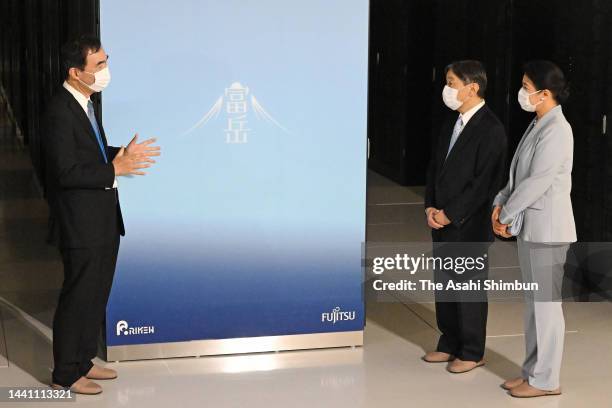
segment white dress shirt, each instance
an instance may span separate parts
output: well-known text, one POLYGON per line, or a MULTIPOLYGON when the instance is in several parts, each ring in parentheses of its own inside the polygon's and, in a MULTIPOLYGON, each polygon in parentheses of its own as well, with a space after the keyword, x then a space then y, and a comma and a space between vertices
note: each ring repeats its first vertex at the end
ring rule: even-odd
POLYGON ((465 127, 470 119, 473 117, 476 112, 482 108, 485 104, 485 100, 482 100, 481 102, 466 112, 459 115, 462 119, 463 127, 465 127))
MULTIPOLYGON (((88 114, 88 103, 90 102, 90 98, 84 95, 73 87, 66 81, 63 82, 63 87, 70 92, 79 104, 83 109, 86 115, 88 114)), ((115 177, 112 188, 117 188, 118 186, 117 180, 115 177)), ((106 189, 110 189, 108 186, 106 189)))

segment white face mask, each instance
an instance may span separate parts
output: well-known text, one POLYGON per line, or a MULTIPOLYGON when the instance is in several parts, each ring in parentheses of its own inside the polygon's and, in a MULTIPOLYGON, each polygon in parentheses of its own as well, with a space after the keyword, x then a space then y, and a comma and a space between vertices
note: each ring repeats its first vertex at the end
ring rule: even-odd
MULTIPOLYGON (((457 100, 458 93, 460 89, 456 89, 446 85, 443 90, 442 95, 443 100, 446 106, 452 110, 456 110, 463 105, 464 102, 457 100)), ((461 88, 462 90, 465 86, 461 88)))
POLYGON ((536 91, 532 93, 528 93, 525 88, 521 87, 518 93, 518 101, 522 109, 528 112, 534 112, 539 104, 543 102, 542 100, 536 104, 532 104, 530 100, 530 96, 539 93, 541 91, 536 91))
POLYGON ((94 83, 90 85, 85 83, 79 79, 79 81, 90 89, 95 92, 100 92, 104 90, 109 84, 111 79, 110 71, 108 67, 106 67, 101 70, 95 73, 87 72, 89 71, 82 71, 89 74, 94 75, 94 83))

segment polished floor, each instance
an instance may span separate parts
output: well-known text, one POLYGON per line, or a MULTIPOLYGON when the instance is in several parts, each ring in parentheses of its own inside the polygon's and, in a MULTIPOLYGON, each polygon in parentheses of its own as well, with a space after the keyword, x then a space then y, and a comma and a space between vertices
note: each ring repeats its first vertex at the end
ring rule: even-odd
MULTIPOLYGON (((523 355, 522 306, 520 300, 491 304, 485 366, 467 374, 455 375, 446 372, 443 365, 428 365, 420 359, 424 351, 434 348, 438 336, 432 305, 370 300, 367 305, 367 322, 364 347, 321 350, 113 363, 108 365, 120 371, 117 380, 102 383, 105 392, 97 396, 78 396, 76 404, 91 407, 283 407, 594 407, 612 407, 612 303, 569 303, 565 305, 567 331, 562 376, 563 396, 530 400, 511 399, 498 385, 505 379, 517 375, 523 355)), ((9 137, 5 123, 0 124, 0 255, 0 386, 43 386, 48 383, 52 364, 50 324, 62 278, 61 263, 55 250, 44 243, 47 211, 34 179, 28 153, 9 137)), ((422 208, 422 188, 402 187, 372 172, 369 176, 368 211, 368 238, 373 241, 415 241, 428 239, 422 208)), ((73 407, 74 403, 0 403, 0 406, 73 407)))

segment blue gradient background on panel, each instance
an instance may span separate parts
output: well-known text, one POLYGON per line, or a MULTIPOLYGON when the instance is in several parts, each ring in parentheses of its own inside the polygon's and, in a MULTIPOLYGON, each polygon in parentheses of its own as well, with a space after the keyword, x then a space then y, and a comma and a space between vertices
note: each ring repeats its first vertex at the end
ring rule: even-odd
POLYGON ((111 145, 127 144, 136 131, 142 140, 156 136, 164 152, 146 177, 119 178, 119 191, 126 227, 107 313, 107 345, 116 345, 357 330, 363 329, 364 317, 362 290, 361 246, 365 235, 366 141, 368 29, 368 2, 364 0, 314 0, 304 1, 260 0, 135 1, 101 0, 101 32, 113 79, 103 96, 103 122, 111 145), (247 115, 248 143, 226 144, 225 130, 230 116, 224 104, 218 115, 190 133, 185 132, 203 117, 234 82, 244 85, 273 120, 265 120, 249 98, 247 115), (154 326, 154 334, 116 336, 115 324, 124 319, 131 326, 154 326), (323 323, 320 316, 336 307, 355 312, 356 319, 323 323))

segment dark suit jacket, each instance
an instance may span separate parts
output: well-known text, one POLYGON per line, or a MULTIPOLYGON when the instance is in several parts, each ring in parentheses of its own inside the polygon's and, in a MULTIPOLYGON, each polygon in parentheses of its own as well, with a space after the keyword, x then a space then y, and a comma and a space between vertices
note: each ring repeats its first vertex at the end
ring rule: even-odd
POLYGON ((61 86, 48 105, 43 119, 41 146, 45 164, 45 190, 50 209, 48 242, 65 248, 95 247, 109 245, 117 238, 117 234, 125 234, 117 190, 112 188, 115 177, 114 168, 111 162, 120 148, 108 146, 101 122, 97 120, 107 154, 108 163, 105 162, 93 129, 85 112, 71 93, 61 86))
POLYGON ((432 230, 433 241, 492 242, 494 238, 490 219, 492 210, 492 200, 501 187, 505 165, 507 141, 503 125, 485 103, 467 123, 446 160, 446 155, 457 116, 453 115, 443 123, 439 136, 434 142, 427 175, 425 207, 433 207, 444 210, 451 223, 440 230, 432 230))

